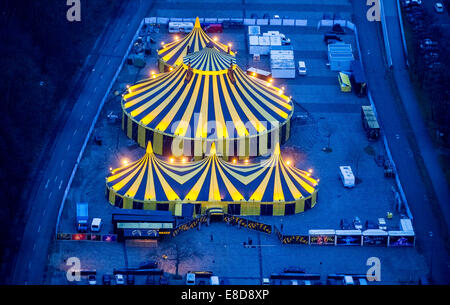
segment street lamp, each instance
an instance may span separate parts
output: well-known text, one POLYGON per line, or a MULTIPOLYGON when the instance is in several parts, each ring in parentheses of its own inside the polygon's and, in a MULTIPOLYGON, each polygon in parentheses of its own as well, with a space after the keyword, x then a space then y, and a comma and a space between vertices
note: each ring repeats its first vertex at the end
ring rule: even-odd
POLYGON ((430 281, 432 282, 433 260, 434 247, 433 238, 433 233, 431 230, 429 233, 429 236, 431 240, 431 247, 430 264, 430 281))

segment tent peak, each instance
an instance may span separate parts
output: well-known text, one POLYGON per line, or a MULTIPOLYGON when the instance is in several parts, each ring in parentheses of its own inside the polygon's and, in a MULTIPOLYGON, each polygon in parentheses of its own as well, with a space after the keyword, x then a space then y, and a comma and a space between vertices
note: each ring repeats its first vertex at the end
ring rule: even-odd
POLYGON ((146 152, 148 154, 152 154, 153 152, 152 145, 150 141, 149 141, 147 145, 146 152))
POLYGON ((200 28, 201 27, 199 19, 199 17, 196 17, 195 23, 194 27, 196 28, 200 28))
POLYGON ((211 145, 210 154, 211 156, 216 155, 216 148, 215 143, 214 141, 211 145))
POLYGON ((274 151, 274 155, 275 155, 279 156, 280 154, 280 144, 278 143, 276 143, 274 151))

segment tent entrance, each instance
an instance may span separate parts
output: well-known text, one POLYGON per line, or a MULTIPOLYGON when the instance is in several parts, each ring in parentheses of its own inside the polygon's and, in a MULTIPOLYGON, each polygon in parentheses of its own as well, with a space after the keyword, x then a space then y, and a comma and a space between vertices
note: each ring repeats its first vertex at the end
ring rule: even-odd
POLYGON ((211 222, 212 221, 223 221, 224 217, 224 212, 222 208, 208 208, 206 212, 207 215, 211 222))

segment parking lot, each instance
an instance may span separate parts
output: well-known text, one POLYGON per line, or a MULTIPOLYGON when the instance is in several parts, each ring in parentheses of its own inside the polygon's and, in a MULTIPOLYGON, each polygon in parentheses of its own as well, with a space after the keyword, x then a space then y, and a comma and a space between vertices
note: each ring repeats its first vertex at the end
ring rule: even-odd
MULTIPOLYGON (((386 216, 387 212, 393 212, 394 218, 387 221, 388 228, 397 229, 401 213, 394 211, 394 180, 384 177, 382 168, 376 164, 375 157, 386 154, 381 140, 369 143, 362 128, 360 112, 361 106, 370 104, 367 98, 359 98, 353 93, 340 92, 337 75, 327 67, 327 47, 322 38, 327 28, 317 29, 317 22, 323 15, 319 7, 305 1, 305 6, 311 9, 292 17, 292 11, 285 12, 289 17, 313 20, 305 27, 288 27, 262 26, 261 31, 273 30, 280 31, 291 39, 296 61, 304 60, 308 70, 306 77, 297 75, 295 79, 275 79, 273 85, 286 88, 286 94, 292 96, 302 107, 295 106, 297 114, 307 115, 307 120, 292 122, 290 139, 282 148, 282 154, 292 160, 298 169, 313 169, 313 174, 320 179, 318 202, 314 208, 304 213, 282 217, 274 216, 256 217, 260 221, 280 227, 288 234, 307 234, 309 229, 339 229, 340 219, 346 219, 350 222, 356 215, 364 222, 386 216), (338 176, 339 165, 351 165, 357 177, 357 186, 351 189, 344 188, 338 176), (329 141, 331 152, 323 152, 329 141)), ((168 276, 171 284, 182 283, 183 280, 174 279, 175 263, 171 257, 163 258, 166 253, 171 253, 176 245, 187 245, 182 251, 194 254, 180 261, 179 275, 194 270, 209 270, 231 284, 260 284, 262 278, 281 271, 287 266, 302 266, 307 272, 321 274, 324 279, 328 273, 352 273, 365 274, 368 268, 365 261, 370 257, 379 257, 382 265, 382 284, 395 284, 415 281, 426 272, 426 266, 422 256, 413 248, 338 247, 328 246, 281 245, 276 236, 231 227, 221 222, 215 222, 198 230, 187 231, 174 238, 167 238, 158 243, 70 241, 55 241, 52 246, 46 280, 49 284, 67 284, 65 260, 73 256, 80 258, 83 269, 95 269, 100 276, 106 273, 112 274, 114 268, 135 267, 149 259, 157 260, 168 276), (249 248, 243 246, 251 238, 255 247, 249 248)), ((145 151, 126 137, 120 126, 121 111, 120 99, 111 94, 103 109, 93 134, 103 139, 100 146, 91 139, 81 161, 66 202, 58 231, 68 233, 75 232, 75 204, 79 201, 88 201, 90 217, 101 217, 103 221, 102 233, 112 233, 111 214, 114 209, 105 198, 105 180, 110 168, 117 168, 124 158, 132 161, 141 157, 145 151), (114 122, 106 117, 111 113, 120 117, 114 122)), ((166 27, 162 26, 160 32, 151 35, 155 42, 145 67, 141 69, 125 64, 112 90, 123 92, 127 85, 149 76, 152 71, 157 71, 156 49, 162 41, 168 42, 174 40, 174 35, 168 34, 166 27)), ((261 56, 261 62, 254 62, 248 53, 247 40, 247 27, 240 29, 230 29, 221 34, 211 34, 224 43, 231 42, 237 52, 237 64, 243 69, 251 67, 270 70, 268 56, 261 56)), ((322 1, 327 9, 333 3, 343 18, 351 16, 346 9, 348 1, 337 1, 322 1)), ((343 36, 345 42, 352 44, 354 56, 358 58, 355 36, 348 28, 343 36)), ((258 14, 262 18, 263 11, 245 10, 245 15, 258 14)), ((170 16, 180 13, 181 18, 187 13, 171 9, 170 16)), ((145 277, 136 277, 136 284, 145 284, 145 277)), ((157 14, 168 15, 164 10, 156 9, 157 14)))

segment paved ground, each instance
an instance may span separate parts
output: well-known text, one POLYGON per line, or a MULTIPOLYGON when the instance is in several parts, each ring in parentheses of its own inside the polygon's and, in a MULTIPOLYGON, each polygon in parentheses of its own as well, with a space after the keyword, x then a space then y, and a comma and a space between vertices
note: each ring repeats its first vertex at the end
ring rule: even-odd
POLYGON ((414 223, 418 238, 417 245, 421 252, 427 256, 427 260, 432 266, 432 273, 435 283, 450 283, 449 258, 446 248, 447 244, 442 234, 442 228, 448 228, 448 224, 439 225, 441 217, 431 201, 432 196, 426 188, 427 179, 431 179, 444 208, 448 209, 448 191, 437 163, 433 149, 426 133, 417 108, 417 103, 413 94, 408 74, 404 68, 405 61, 399 33, 397 16, 391 5, 387 7, 387 11, 391 48, 394 64, 393 79, 385 68, 385 61, 383 61, 383 46, 379 24, 367 21, 365 14, 367 7, 358 1, 354 1, 355 22, 360 33, 360 41, 363 59, 371 91, 383 129, 388 141, 409 205, 414 216, 414 223), (421 172, 417 162, 425 164, 429 177, 421 172), (429 238, 429 232, 433 232, 433 238, 429 238), (393 86, 395 81, 398 86, 393 86))
POLYGON ((47 250, 55 227, 56 219, 65 188, 89 128, 107 88, 121 61, 123 55, 141 20, 145 16, 150 3, 146 1, 131 1, 124 2, 119 13, 108 30, 94 48, 95 54, 91 54, 97 60, 80 91, 79 98, 65 124, 56 137, 53 146, 48 154, 49 162, 40 170, 41 174, 28 200, 33 203, 29 213, 30 217, 25 229, 20 252, 16 259, 14 272, 10 281, 14 283, 27 284, 37 284, 41 282, 47 259, 47 250))
MULTIPOLYGON (((384 217, 387 211, 393 211, 392 181, 383 177, 383 171, 374 163, 374 154, 384 154, 381 142, 369 143, 363 134, 359 113, 361 105, 369 103, 367 99, 359 99, 353 94, 340 93, 335 74, 326 68, 326 47, 322 40, 324 30, 317 31, 316 24, 312 23, 308 27, 282 30, 293 42, 296 60, 305 60, 308 68, 308 76, 292 80, 276 80, 277 84, 284 84, 288 93, 309 110, 312 116, 307 124, 293 126, 291 139, 283 148, 283 154, 293 159, 297 167, 306 169, 311 168, 321 180, 319 202, 314 209, 304 213, 287 217, 260 217, 263 221, 278 224, 282 221, 286 232, 306 233, 308 229, 338 228, 340 218, 359 216, 364 220, 384 217), (338 166, 345 163, 355 167, 358 162, 358 172, 361 183, 353 190, 344 189, 337 175, 338 166), (328 154, 320 150, 327 145, 327 134, 331 131, 332 152, 328 154)), ((128 266, 133 267, 150 258, 158 259, 168 274, 175 274, 174 262, 162 260, 161 256, 176 243, 187 244, 197 254, 181 263, 179 273, 183 274, 190 270, 210 270, 229 280, 230 284, 258 284, 262 277, 291 265, 299 265, 306 268, 308 272, 325 275, 333 272, 366 273, 366 259, 372 256, 380 257, 382 265, 382 283, 391 284, 415 281, 427 272, 425 260, 415 249, 322 247, 291 245, 281 246, 275 235, 267 235, 227 226, 222 223, 214 223, 209 227, 184 233, 174 239, 162 241, 157 248, 152 244, 139 245, 133 244, 59 241, 53 243, 47 272, 46 283, 66 283, 64 260, 72 256, 80 257, 83 268, 95 268, 99 274, 112 273, 113 268, 128 266), (250 238, 261 248, 244 248, 242 243, 250 238)), ((112 99, 105 104, 95 131, 105 139, 101 147, 89 142, 76 175, 63 212, 61 225, 59 231, 74 232, 75 201, 89 201, 91 217, 102 217, 105 221, 102 233, 111 232, 110 216, 113 209, 104 198, 104 179, 110 167, 118 167, 123 156, 133 160, 141 156, 144 150, 131 143, 120 128, 120 123, 109 123, 105 117, 109 112, 120 113, 120 101, 112 99)), ((352 9, 348 1, 330 1, 323 1, 322 10, 312 5, 312 1, 304 1, 296 6, 294 1, 290 1, 282 8, 291 12, 301 7, 310 9, 301 11, 306 16, 321 17, 323 10, 331 11, 339 10, 343 14, 351 15, 352 9)), ((243 68, 247 65, 254 65, 246 54, 245 30, 233 30, 218 36, 222 42, 231 41, 238 51, 238 64, 243 68)), ((113 88, 121 89, 155 70, 156 59, 152 57, 142 71, 126 65, 113 88)), ((157 1, 151 15, 172 16, 182 9, 174 4, 172 8, 157 1)), ((183 5, 184 11, 180 16, 192 17, 197 13, 206 16, 193 2, 183 5)), ((240 1, 223 12, 224 16, 242 15, 242 6, 240 1)), ((274 14, 272 2, 264 5, 246 6, 248 15, 249 8, 274 14)), ((162 40, 169 41, 171 37, 163 33, 154 36, 157 43, 162 40)), ((397 227, 399 213, 395 213, 395 219, 387 223, 392 229, 397 227)), ((344 38, 356 48, 353 35, 348 35, 344 38)), ((259 68, 268 68, 268 60, 264 56, 259 68)), ((207 6, 217 9, 220 5, 207 6)))

